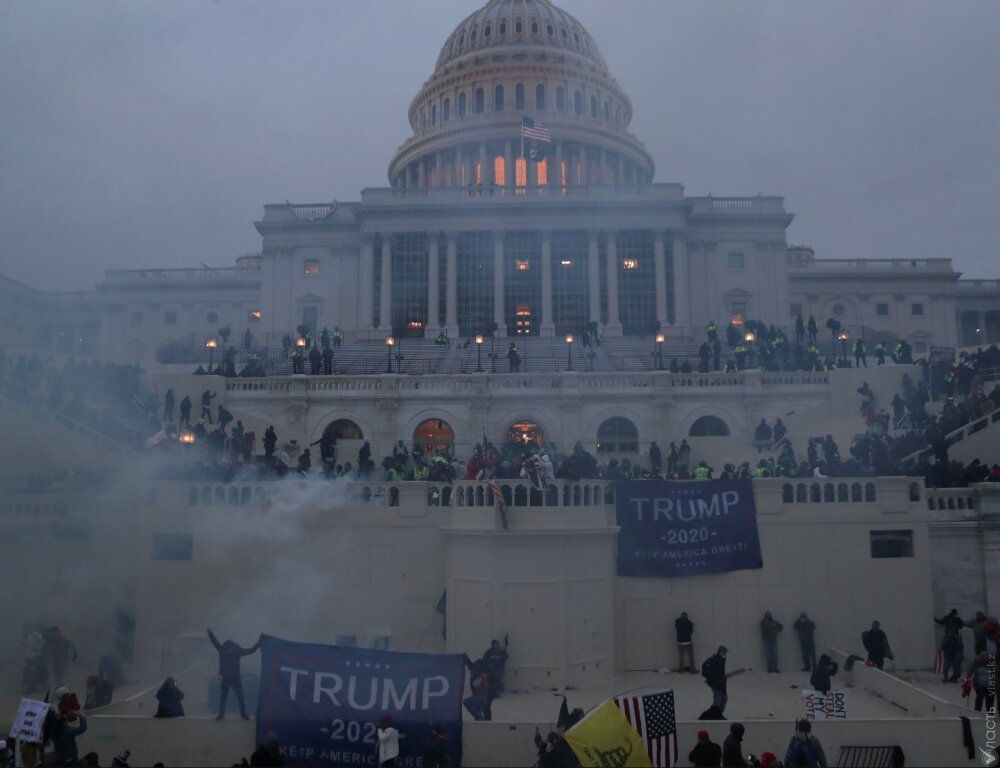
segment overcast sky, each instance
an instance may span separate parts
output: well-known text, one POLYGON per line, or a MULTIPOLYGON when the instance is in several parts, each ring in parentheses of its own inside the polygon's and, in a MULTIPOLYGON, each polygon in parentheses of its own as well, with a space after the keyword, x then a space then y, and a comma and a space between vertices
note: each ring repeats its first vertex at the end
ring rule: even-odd
MULTIPOLYGON (((356 201, 364 187, 387 186, 386 167, 393 152, 409 135, 406 107, 434 66, 440 46, 458 23, 481 3, 456 0, 300 2, 271 0, 64 2, 9 0, 0 4, 0 272, 30 285, 54 289, 90 289, 109 268, 225 266, 261 245, 252 225, 268 202, 356 201)), ((812 245, 821 258, 951 257, 965 276, 1000 278, 1000 94, 1000 2, 741 2, 634 0, 561 0, 594 36, 614 76, 634 102, 633 132, 646 144, 656 163, 656 182, 683 182, 689 195, 782 195, 794 218, 788 242, 812 245)))

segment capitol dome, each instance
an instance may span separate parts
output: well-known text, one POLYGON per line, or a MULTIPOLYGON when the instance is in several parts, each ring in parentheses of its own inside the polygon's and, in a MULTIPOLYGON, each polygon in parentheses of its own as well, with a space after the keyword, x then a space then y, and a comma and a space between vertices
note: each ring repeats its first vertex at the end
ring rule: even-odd
POLYGON ((388 177, 394 188, 465 187, 470 184, 506 187, 567 187, 591 184, 646 185, 653 179, 654 163, 642 143, 627 130, 632 116, 632 103, 611 75, 594 39, 573 16, 546 0, 491 0, 462 21, 446 39, 431 75, 411 103, 408 118, 414 134, 397 151, 389 166, 388 177), (536 160, 522 158, 521 125, 525 116, 542 124, 551 133, 551 143, 536 143, 529 155, 536 160))

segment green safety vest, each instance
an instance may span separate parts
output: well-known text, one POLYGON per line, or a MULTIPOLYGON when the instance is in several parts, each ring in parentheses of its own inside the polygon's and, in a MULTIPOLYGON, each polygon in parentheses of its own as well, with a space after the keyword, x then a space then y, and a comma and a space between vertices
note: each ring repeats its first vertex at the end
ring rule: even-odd
POLYGON ((694 469, 694 479, 710 479, 711 471, 708 467, 699 466, 694 469))

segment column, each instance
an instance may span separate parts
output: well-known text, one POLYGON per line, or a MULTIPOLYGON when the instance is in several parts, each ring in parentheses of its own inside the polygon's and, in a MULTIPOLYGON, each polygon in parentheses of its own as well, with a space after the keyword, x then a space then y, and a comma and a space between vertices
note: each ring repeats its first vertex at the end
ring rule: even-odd
POLYGON ((607 280, 608 302, 608 318, 607 333, 613 336, 620 336, 622 332, 622 326, 620 318, 618 277, 619 273, 619 260, 617 252, 616 230, 608 230, 607 235, 607 280))
POLYGON ((556 140, 555 145, 555 158, 554 167, 550 169, 549 176, 549 186, 556 187, 562 189, 562 142, 556 140))
POLYGON ((688 299, 690 291, 688 272, 688 259, 686 243, 686 232, 674 230, 672 244, 673 266, 674 278, 673 282, 674 292, 674 324, 681 328, 689 328, 692 323, 688 299))
POLYGON ((426 186, 425 161, 423 157, 421 157, 418 162, 417 171, 417 183, 418 187, 423 188, 426 186))
POLYGON ((373 274, 374 250, 373 239, 371 235, 365 234, 362 238, 359 265, 358 328, 362 330, 371 330, 373 326, 373 298, 372 294, 373 286, 373 274))
POLYGON ((437 151, 435 158, 435 169, 433 175, 433 182, 432 186, 436 187, 442 185, 442 171, 444 167, 444 161, 443 152, 437 151))
POLYGON ((654 235, 655 294, 656 308, 656 317, 662 330, 666 330, 668 323, 666 279, 666 262, 664 236, 663 230, 657 230, 654 235))
POLYGON ((446 317, 445 331, 450 337, 457 338, 459 329, 457 318, 457 232, 448 232, 446 236, 446 317))
POLYGON ((439 232, 428 233, 428 306, 424 337, 435 337, 441 328, 439 308, 439 232))
POLYGON ((588 287, 589 309, 589 321, 601 324, 599 260, 599 232, 595 230, 588 230, 588 287))
POLYGON ((554 336, 553 300, 552 291, 552 274, 551 243, 552 233, 548 229, 541 232, 541 262, 542 276, 541 285, 542 315, 540 329, 540 336, 554 336))
POLYGON ((414 170, 412 164, 408 164, 405 171, 406 177, 406 189, 412 189, 415 185, 415 177, 414 170))
POLYGON ((494 243, 494 261, 493 265, 494 273, 494 321, 497 325, 496 336, 507 336, 505 320, 504 265, 504 231, 493 231, 494 243))
POLYGON ((579 174, 579 182, 582 186, 590 183, 589 153, 587 147, 581 143, 579 150, 579 163, 580 167, 579 174))
POLYGON ((617 185, 625 185, 625 166, 624 159, 623 155, 619 154, 618 157, 616 181, 617 185))
POLYGON ((479 146, 480 178, 480 182, 483 186, 487 185, 492 176, 492 173, 488 171, 486 158, 487 158, 485 143, 480 143, 479 146))
POLYGON ((456 160, 455 164, 456 168, 455 174, 454 185, 457 186, 463 185, 467 183, 468 176, 465 170, 465 157, 460 145, 456 150, 456 160), (457 170, 461 168, 461 172, 457 170))
POLYGON ((515 183, 515 171, 513 163, 512 150, 512 145, 511 140, 508 139, 505 143, 504 167, 505 169, 505 187, 512 188, 515 183))
POLYGON ((381 233, 381 268, 380 313, 380 322, 378 330, 389 334, 392 328, 391 317, 391 288, 392 276, 391 253, 391 233, 381 233))
POLYGON ((528 188, 537 188, 538 184, 537 167, 538 164, 534 161, 530 159, 526 159, 526 180, 528 188))

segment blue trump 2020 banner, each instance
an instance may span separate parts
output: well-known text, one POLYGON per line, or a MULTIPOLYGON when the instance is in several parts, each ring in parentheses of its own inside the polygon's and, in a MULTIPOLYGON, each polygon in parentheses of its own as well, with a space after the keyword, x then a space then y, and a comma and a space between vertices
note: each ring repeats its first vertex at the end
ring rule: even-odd
POLYGON ((618 526, 617 575, 639 577, 668 577, 715 573, 762 567, 752 482, 748 480, 723 480, 676 482, 643 480, 617 482, 615 486, 616 512, 618 526))
POLYGON ((257 713, 257 735, 259 744, 268 731, 276 734, 284 764, 313 766, 376 765, 376 724, 383 715, 391 716, 392 726, 399 731, 399 765, 419 765, 424 747, 430 739, 432 725, 446 732, 452 766, 461 764, 462 702, 465 680, 463 656, 399 652, 292 642, 262 634, 261 639, 261 682, 257 713))

